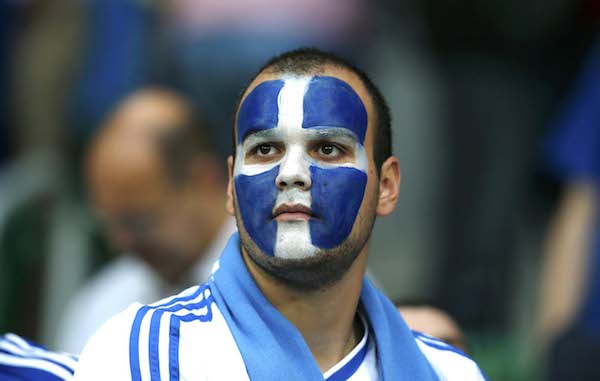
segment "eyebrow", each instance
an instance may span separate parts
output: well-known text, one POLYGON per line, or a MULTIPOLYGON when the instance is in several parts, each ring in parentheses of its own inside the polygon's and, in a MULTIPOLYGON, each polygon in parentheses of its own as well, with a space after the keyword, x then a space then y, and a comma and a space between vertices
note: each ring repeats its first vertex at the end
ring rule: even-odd
MULTIPOLYGON (((311 140, 324 140, 337 138, 342 139, 356 141, 357 138, 354 132, 344 127, 317 126, 317 127, 304 128, 307 134, 307 138, 311 140)), ((258 140, 262 141, 265 140, 282 140, 282 134, 280 129, 271 129, 250 131, 244 139, 242 144, 246 145, 258 140)))
POLYGON ((277 139, 281 139, 281 134, 279 130, 274 129, 259 130, 249 131, 244 138, 241 145, 247 145, 250 141, 250 143, 254 141, 261 140, 259 141, 266 140, 277 139))
POLYGON ((348 129, 343 127, 338 127, 321 126, 317 127, 311 127, 306 130, 310 132, 308 137, 312 140, 339 138, 350 139, 356 142, 357 138, 356 135, 352 131, 348 129))

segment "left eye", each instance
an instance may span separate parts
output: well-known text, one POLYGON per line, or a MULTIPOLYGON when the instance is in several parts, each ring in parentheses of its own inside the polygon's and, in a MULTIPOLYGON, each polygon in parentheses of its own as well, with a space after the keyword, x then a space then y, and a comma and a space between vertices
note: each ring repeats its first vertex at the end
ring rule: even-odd
POLYGON ((261 145, 260 147, 259 145, 258 151, 263 155, 268 155, 273 149, 273 147, 269 145, 261 145))
POLYGON ((337 146, 330 144, 323 144, 318 148, 318 152, 320 155, 327 156, 335 156, 340 155, 341 151, 337 146))
POLYGON ((270 144, 262 144, 258 146, 252 150, 259 156, 260 156, 264 157, 273 155, 277 153, 278 152, 276 147, 270 144))

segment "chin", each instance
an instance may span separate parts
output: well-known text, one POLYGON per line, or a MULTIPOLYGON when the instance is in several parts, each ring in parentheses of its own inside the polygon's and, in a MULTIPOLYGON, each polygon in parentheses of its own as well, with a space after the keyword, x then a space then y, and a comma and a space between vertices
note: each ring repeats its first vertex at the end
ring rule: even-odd
POLYGON ((278 224, 276 236, 272 238, 276 241, 274 255, 267 253, 259 247, 256 240, 251 236, 245 228, 238 208, 235 214, 242 247, 246 252, 253 263, 275 278, 290 287, 307 291, 327 288, 341 279, 346 274, 369 240, 375 220, 375 211, 374 206, 363 215, 359 214, 349 235, 338 246, 331 248, 319 248, 312 241, 308 221, 290 221, 278 224))
POLYGON ((291 222, 282 222, 278 223, 277 236, 274 252, 274 257, 285 259, 293 259, 298 260, 312 258, 318 253, 319 249, 312 244, 310 237, 309 225, 307 221, 295 221, 291 222))
POLYGON ((281 252, 279 256, 270 256, 261 251, 245 231, 240 231, 241 244, 252 261, 266 272, 289 287, 303 291, 314 291, 327 288, 340 280, 348 271, 362 250, 368 240, 368 236, 363 239, 355 239, 351 237, 339 246, 332 249, 319 249, 310 244, 310 254, 303 250, 302 245, 293 241, 289 241, 290 252, 281 252))

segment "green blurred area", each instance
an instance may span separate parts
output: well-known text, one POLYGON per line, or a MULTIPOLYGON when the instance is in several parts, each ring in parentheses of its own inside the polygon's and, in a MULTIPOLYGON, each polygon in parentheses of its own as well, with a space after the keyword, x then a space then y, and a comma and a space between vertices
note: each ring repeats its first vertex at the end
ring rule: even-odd
POLYGON ((37 326, 41 303, 31 303, 41 299, 41 292, 44 282, 44 273, 48 232, 47 213, 39 213, 49 201, 42 199, 35 199, 17 208, 7 220, 6 227, 0 239, 1 270, 2 294, 0 301, 0 332, 27 332, 33 337, 37 336, 37 326))
POLYGON ((498 381, 532 381, 541 380, 540 362, 531 352, 527 345, 522 338, 514 334, 484 334, 470 333, 468 336, 472 357, 479 365, 489 380, 498 381))
MULTIPOLYGON (((32 199, 17 207, 7 217, 0 239, 0 332, 14 332, 33 340, 40 341, 41 335, 40 328, 43 324, 45 287, 47 287, 47 269, 50 252, 49 248, 51 239, 51 216, 55 208, 55 202, 50 195, 42 195, 32 199)), ((80 254, 89 256, 89 262, 88 276, 101 267, 116 255, 102 235, 99 229, 93 229, 88 238, 89 245, 88 252, 80 254)))

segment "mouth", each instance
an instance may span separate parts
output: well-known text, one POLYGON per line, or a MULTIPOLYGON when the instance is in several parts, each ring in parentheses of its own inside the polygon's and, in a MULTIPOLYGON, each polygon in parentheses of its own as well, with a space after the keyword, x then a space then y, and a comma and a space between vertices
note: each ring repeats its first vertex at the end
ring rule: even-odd
POLYGON ((310 208, 304 205, 300 204, 283 204, 274 209, 273 214, 273 218, 280 222, 289 221, 307 221, 314 216, 310 208))

